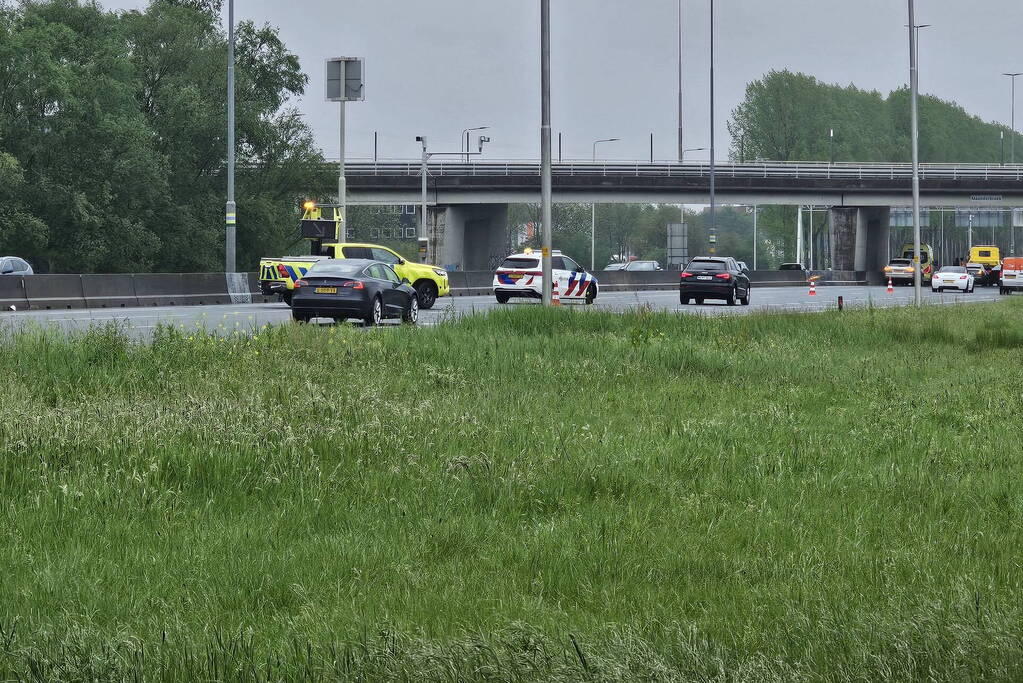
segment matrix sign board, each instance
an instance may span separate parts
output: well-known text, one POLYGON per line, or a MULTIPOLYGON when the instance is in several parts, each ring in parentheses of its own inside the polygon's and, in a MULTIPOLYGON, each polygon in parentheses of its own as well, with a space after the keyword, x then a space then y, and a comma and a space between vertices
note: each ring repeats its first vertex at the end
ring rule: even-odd
POLYGON ((326 95, 328 101, 361 101, 365 99, 364 88, 364 60, 360 58, 340 57, 327 60, 326 67, 326 95))

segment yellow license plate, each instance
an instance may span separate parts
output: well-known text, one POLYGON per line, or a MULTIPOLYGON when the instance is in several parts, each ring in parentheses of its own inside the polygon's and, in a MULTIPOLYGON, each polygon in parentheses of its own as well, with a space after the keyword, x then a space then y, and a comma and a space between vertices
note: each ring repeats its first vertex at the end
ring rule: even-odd
POLYGON ((1014 274, 1006 274, 1005 277, 1007 279, 1013 279, 1017 276, 1014 274))
POLYGON ((335 287, 319 287, 315 289, 315 293, 320 294, 337 294, 339 288, 335 287))
POLYGON ((522 278, 524 276, 521 274, 512 274, 508 277, 512 280, 518 280, 522 278))

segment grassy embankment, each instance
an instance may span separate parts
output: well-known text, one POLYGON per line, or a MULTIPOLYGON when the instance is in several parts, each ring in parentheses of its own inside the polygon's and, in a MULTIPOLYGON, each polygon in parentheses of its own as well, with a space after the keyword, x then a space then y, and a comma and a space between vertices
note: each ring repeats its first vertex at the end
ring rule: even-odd
POLYGON ((43 678, 313 678, 337 675, 384 680, 802 680, 1019 679, 1023 674, 1022 420, 1023 306, 1003 305, 726 318, 518 309, 433 328, 381 332, 291 326, 232 341, 163 330, 152 345, 136 346, 109 330, 70 340, 45 334, 10 335, 0 343, 0 679, 33 675, 43 678))

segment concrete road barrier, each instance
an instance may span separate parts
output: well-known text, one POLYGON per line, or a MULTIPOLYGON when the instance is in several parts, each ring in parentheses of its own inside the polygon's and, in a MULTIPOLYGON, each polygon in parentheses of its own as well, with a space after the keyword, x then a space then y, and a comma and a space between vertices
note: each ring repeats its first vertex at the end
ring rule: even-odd
POLYGON ((134 277, 129 274, 87 274, 81 276, 83 295, 86 308, 114 308, 137 307, 139 303, 135 291, 134 277))
POLYGON ((11 309, 12 305, 17 310, 23 310, 29 307, 28 299, 25 294, 24 278, 19 276, 0 276, 0 310, 6 311, 11 309))
POLYGON ((33 275, 24 277, 26 297, 32 309, 82 309, 87 307, 82 282, 83 276, 75 274, 57 274, 55 275, 33 275))

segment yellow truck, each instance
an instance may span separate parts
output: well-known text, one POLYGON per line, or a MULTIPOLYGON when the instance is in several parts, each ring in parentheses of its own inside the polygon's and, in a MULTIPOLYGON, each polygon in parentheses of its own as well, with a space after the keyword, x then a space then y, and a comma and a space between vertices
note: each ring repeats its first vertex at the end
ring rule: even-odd
POLYGON ((1001 259, 999 247, 990 245, 975 245, 970 248, 970 253, 966 265, 975 278, 975 284, 983 286, 992 286, 999 283, 1001 276, 1001 259))
POLYGON ((323 212, 334 207, 321 206, 308 202, 304 205, 303 226, 303 237, 312 240, 312 255, 261 259, 259 269, 260 289, 264 295, 278 294, 284 302, 290 305, 295 281, 301 279, 316 262, 327 259, 365 259, 383 262, 391 266, 400 278, 407 279, 417 293, 421 310, 431 308, 439 297, 451 294, 448 273, 437 266, 412 262, 385 246, 373 244, 337 241, 336 237, 341 217, 335 208, 332 219, 323 219, 323 212))

